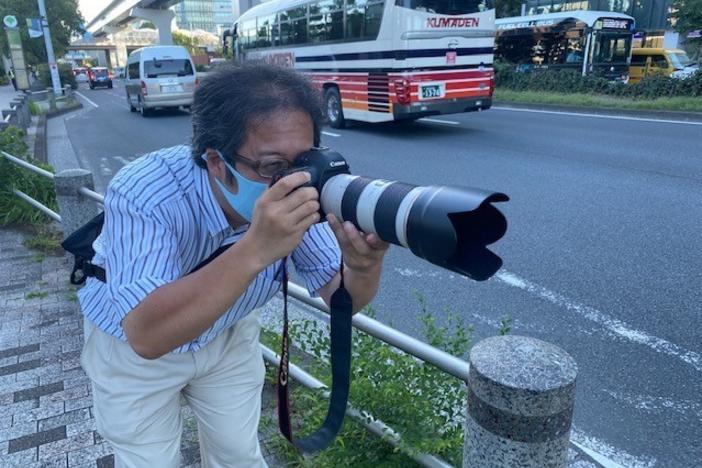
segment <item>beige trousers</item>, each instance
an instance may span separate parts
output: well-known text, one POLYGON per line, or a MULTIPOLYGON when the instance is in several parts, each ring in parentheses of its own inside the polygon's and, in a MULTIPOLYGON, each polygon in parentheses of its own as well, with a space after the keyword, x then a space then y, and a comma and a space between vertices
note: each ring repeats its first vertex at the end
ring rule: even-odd
POLYGON ((137 355, 129 344, 113 337, 96 328, 89 320, 85 319, 85 342, 80 362, 92 381, 94 414, 98 431, 114 448, 116 468, 177 468, 180 464, 180 443, 183 426, 180 409, 180 395, 184 396, 197 418, 203 468, 266 467, 258 442, 258 426, 261 408, 261 395, 265 370, 259 343, 260 322, 255 311, 198 351, 178 354, 170 353, 155 360, 146 360, 137 355))

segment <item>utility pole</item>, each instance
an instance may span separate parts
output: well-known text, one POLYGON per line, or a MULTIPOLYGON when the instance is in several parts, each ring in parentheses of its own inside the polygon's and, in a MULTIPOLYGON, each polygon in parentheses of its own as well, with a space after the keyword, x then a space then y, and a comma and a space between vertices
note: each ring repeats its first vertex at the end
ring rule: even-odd
POLYGON ((48 65, 50 72, 54 93, 55 95, 59 95, 62 93, 61 84, 58 68, 54 54, 49 28, 45 5, 44 0, 38 0, 38 4, 41 21, 44 34, 44 39, 47 53, 48 65))

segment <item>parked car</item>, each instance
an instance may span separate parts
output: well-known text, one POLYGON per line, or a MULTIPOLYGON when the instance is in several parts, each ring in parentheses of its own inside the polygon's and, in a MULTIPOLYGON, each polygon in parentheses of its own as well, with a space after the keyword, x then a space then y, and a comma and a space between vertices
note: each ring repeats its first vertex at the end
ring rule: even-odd
POLYGON ((641 81, 644 77, 657 75, 666 76, 670 76, 674 78, 684 78, 693 74, 698 68, 697 64, 690 60, 685 51, 678 49, 652 48, 633 48, 629 72, 629 82, 634 83, 641 81))
POLYGON ((100 86, 105 86, 108 88, 113 88, 112 75, 107 68, 103 67, 93 67, 88 71, 89 85, 90 89, 100 86))
POLYGON ((179 46, 153 46, 135 50, 129 55, 125 85, 128 104, 132 112, 139 111, 143 116, 147 116, 156 108, 190 107, 192 103, 194 90, 198 82, 195 71, 195 66, 186 48, 179 46))

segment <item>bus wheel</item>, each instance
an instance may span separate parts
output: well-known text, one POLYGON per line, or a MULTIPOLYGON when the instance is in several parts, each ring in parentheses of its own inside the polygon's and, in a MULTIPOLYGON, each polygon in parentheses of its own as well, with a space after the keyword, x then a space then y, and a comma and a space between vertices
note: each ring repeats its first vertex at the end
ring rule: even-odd
POLYGON ((326 115, 331 127, 336 128, 345 128, 345 120, 342 107, 341 100, 338 89, 334 87, 331 87, 326 90, 324 97, 326 115))

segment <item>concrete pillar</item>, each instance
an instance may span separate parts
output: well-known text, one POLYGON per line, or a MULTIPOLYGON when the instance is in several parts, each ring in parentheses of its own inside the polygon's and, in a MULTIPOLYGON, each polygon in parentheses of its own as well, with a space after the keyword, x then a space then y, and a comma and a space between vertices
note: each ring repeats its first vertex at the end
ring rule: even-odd
POLYGON ((13 99, 10 103, 10 108, 14 107, 17 117, 17 122, 20 127, 26 130, 28 127, 28 123, 25 114, 22 100, 18 99, 13 99))
POLYGON ((159 31, 159 45, 172 45, 173 43, 171 31, 172 23, 175 16, 175 13, 169 9, 162 9, 164 10, 141 8, 137 7, 132 9, 129 15, 135 17, 147 20, 153 23, 159 31))
POLYGON ((573 359, 563 350, 551 344, 533 338, 509 335, 489 338, 475 344, 470 353, 470 369, 468 383, 468 403, 466 423, 463 467, 508 468, 518 466, 524 468, 566 468, 567 456, 574 403, 577 366, 573 359))
POLYGON ((61 227, 65 238, 83 225, 95 216, 98 212, 96 203, 78 192, 81 187, 86 187, 92 190, 94 189, 93 178, 91 172, 83 169, 69 169, 60 172, 54 176, 54 180, 57 200, 61 217, 61 227))
POLYGON ((56 97, 54 93, 53 92, 53 88, 47 88, 47 94, 49 101, 49 111, 51 112, 57 110, 56 103, 56 97))

